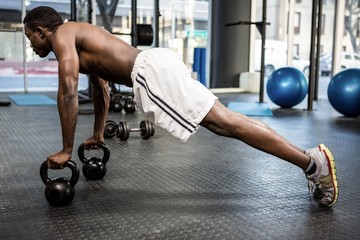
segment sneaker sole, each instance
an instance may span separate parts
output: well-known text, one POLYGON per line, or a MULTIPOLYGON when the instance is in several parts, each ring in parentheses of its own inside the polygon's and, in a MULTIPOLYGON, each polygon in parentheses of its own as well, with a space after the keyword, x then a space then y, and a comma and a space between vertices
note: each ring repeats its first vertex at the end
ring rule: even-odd
POLYGON ((326 206, 331 206, 335 204, 337 202, 338 198, 338 194, 339 194, 337 177, 336 168, 335 158, 334 158, 332 153, 331 152, 328 148, 326 148, 324 144, 320 144, 322 145, 319 145, 319 149, 324 152, 328 162, 329 174, 330 174, 332 178, 332 182, 334 187, 334 196, 333 201, 329 204, 326 206))
MULTIPOLYGON (((323 144, 320 144, 318 147, 320 151, 323 151, 328 148, 323 144)), ((332 154, 331 153, 331 155, 332 155, 332 154)))

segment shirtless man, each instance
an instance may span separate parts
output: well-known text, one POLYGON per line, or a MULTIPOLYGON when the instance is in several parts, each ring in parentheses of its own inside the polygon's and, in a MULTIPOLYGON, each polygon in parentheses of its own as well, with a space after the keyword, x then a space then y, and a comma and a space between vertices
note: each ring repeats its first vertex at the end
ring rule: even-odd
POLYGON ((93 87, 93 97, 95 117, 93 135, 85 141, 87 148, 94 148, 96 144, 104 142, 103 134, 109 106, 109 93, 107 81, 125 85, 133 88, 135 101, 140 110, 146 115, 153 115, 155 124, 170 132, 174 136, 184 142, 202 126, 219 135, 238 139, 255 148, 287 161, 301 168, 309 182, 309 189, 320 202, 326 206, 334 205, 338 198, 338 186, 336 173, 335 160, 329 149, 322 144, 318 146, 307 150, 303 150, 293 145, 266 125, 258 121, 238 113, 229 110, 205 87, 191 78, 185 66, 175 53, 168 49, 157 48, 141 51, 131 46, 99 27, 87 23, 63 22, 60 16, 54 9, 47 7, 38 7, 30 11, 23 20, 25 33, 30 42, 34 52, 41 57, 45 57, 52 51, 55 55, 59 64, 58 68, 59 82, 57 101, 62 131, 63 147, 61 151, 48 156, 48 167, 53 169, 60 168, 71 158, 78 112, 78 96, 77 92, 79 72, 91 76, 93 87))

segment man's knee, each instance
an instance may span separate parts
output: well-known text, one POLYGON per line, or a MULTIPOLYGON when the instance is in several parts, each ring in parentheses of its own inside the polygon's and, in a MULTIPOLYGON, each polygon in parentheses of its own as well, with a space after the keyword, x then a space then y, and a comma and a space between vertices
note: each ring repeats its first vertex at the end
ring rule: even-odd
POLYGON ((216 100, 213 106, 205 117, 200 124, 202 126, 210 130, 215 133, 220 135, 227 136, 231 135, 231 130, 229 126, 231 125, 232 114, 222 103, 217 100, 216 100))

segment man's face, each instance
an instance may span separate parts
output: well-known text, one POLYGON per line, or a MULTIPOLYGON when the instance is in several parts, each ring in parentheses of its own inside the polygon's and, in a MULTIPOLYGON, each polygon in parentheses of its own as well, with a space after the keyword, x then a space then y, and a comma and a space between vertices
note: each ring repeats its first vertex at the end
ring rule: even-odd
POLYGON ((25 24, 24 28, 26 37, 28 38, 30 42, 30 46, 33 50, 39 57, 43 58, 47 56, 51 50, 46 38, 45 37, 45 32, 43 28, 39 27, 34 31, 27 27, 27 24, 25 24))

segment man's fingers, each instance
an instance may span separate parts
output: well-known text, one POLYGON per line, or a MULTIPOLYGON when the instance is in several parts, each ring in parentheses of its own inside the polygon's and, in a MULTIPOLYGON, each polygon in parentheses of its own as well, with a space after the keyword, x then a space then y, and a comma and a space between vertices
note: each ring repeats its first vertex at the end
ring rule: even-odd
POLYGON ((99 148, 98 144, 100 143, 98 142, 87 142, 89 143, 85 143, 85 149, 88 150, 98 150, 99 148))
POLYGON ((47 163, 47 167, 50 169, 62 169, 65 167, 62 165, 58 164, 58 163, 51 160, 48 160, 47 163))

